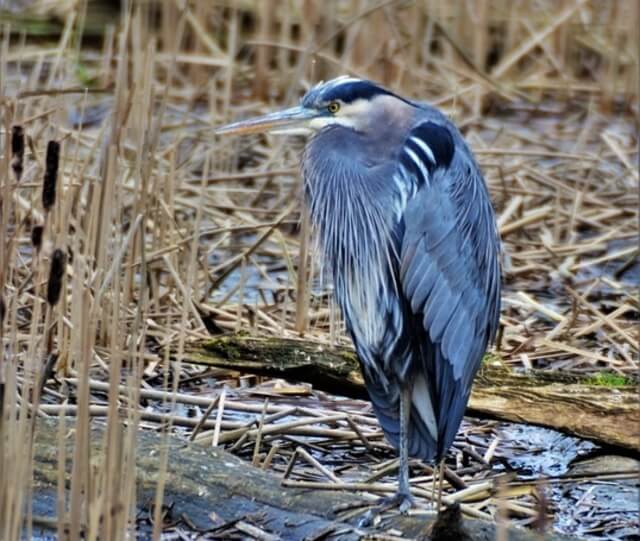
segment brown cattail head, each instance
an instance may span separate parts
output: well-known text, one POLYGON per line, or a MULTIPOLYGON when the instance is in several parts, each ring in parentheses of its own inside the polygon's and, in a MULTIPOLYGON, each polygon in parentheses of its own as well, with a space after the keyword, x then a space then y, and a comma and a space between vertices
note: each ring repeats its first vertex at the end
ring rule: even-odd
POLYGON ((0 295, 0 326, 3 323, 6 312, 6 307, 4 299, 2 295, 0 295))
POLYGON ((47 291, 47 302, 52 306, 56 305, 59 300, 62 287, 63 275, 64 277, 66 262, 66 254, 60 249, 56 249, 52 255, 47 291))
POLYGON ((34 225, 31 231, 31 241, 34 248, 38 251, 40 250, 42 244, 43 232, 44 229, 42 225, 34 225))
POLYGON ((47 212, 55 204, 57 179, 59 163, 60 145, 57 141, 49 141, 46 154, 46 162, 43 186, 42 199, 43 207, 47 212))
POLYGON ((17 125, 12 127, 11 149, 12 157, 11 165, 17 180, 20 181, 23 172, 24 154, 25 144, 24 131, 22 127, 17 125))

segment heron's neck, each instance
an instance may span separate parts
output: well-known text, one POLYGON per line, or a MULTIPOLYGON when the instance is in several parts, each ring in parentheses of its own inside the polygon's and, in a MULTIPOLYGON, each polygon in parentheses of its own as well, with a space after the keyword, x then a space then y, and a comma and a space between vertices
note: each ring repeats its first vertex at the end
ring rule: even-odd
POLYGON ((389 273, 396 255, 393 241, 395 189, 389 174, 390 170, 384 165, 366 166, 367 155, 349 153, 354 144, 345 143, 343 151, 332 145, 325 145, 320 133, 308 144, 303 157, 303 169, 306 197, 312 222, 324 255, 323 263, 328 265, 332 271, 336 298, 348 321, 356 319, 373 341, 377 331, 377 322, 369 320, 369 316, 376 313, 375 307, 381 300, 381 291, 388 290, 389 273))
POLYGON ((359 247, 365 240, 386 235, 390 226, 387 205, 394 197, 394 186, 390 177, 393 173, 390 159, 385 162, 384 157, 370 151, 360 135, 348 128, 336 127, 318 133, 308 144, 303 156, 302 165, 307 202, 310 209, 312 222, 318 231, 327 255, 332 261, 340 259, 343 247, 350 254, 360 254, 359 247))

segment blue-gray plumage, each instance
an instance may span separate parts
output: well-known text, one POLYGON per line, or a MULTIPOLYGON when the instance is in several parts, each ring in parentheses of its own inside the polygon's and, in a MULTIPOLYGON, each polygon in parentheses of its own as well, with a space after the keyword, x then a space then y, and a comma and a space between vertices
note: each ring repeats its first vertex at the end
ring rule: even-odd
POLYGON ((307 204, 326 260, 331 267, 336 297, 357 352, 373 407, 385 434, 400 454, 399 492, 394 501, 404 509, 410 504, 407 456, 439 462, 451 446, 462 419, 475 374, 498 325, 500 302, 499 240, 494 215, 486 185, 474 157, 456 127, 436 108, 403 98, 369 81, 343 77, 316 86, 303 97, 300 107, 220 128, 219 133, 238 133, 294 126, 307 128, 314 132, 303 153, 302 166, 307 204))

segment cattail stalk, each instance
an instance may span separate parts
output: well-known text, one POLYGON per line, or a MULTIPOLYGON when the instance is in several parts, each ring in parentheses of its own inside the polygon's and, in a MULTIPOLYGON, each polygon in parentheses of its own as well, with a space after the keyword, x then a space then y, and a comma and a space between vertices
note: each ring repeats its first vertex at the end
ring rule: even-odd
POLYGON ((24 163, 24 131, 22 127, 17 125, 12 127, 11 150, 12 157, 11 166, 14 172, 17 181, 20 181, 22 176, 24 163))
POLYGON ((66 265, 66 254, 60 249, 56 249, 53 253, 51 263, 49 278, 47 286, 47 302, 52 307, 56 305, 59 301, 61 292, 63 279, 66 265))
MULTIPOLYGON (((6 368, 6 363, 4 362, 4 358, 0 355, 0 426, 1 426, 4 414, 4 404, 5 384, 6 376, 5 372, 6 368)), ((3 295, 2 295, 0 291, 0 344, 3 344, 3 324, 6 312, 6 307, 3 295)))
POLYGON ((42 225, 36 225, 32 227, 31 234, 31 240, 33 248, 38 252, 40 251, 42 244, 43 233, 44 229, 42 225))
POLYGON ((40 396, 48 379, 52 376, 57 361, 58 355, 53 353, 53 328, 50 324, 53 309, 60 299, 62 288, 63 280, 66 268, 66 255, 64 251, 60 249, 55 249, 52 255, 51 263, 47 287, 47 301, 49 305, 45 320, 45 362, 42 371, 38 387, 40 396))
POLYGON ((42 200, 43 208, 48 213, 55 203, 56 195, 56 188, 59 164, 60 144, 56 141, 49 141, 46 154, 46 162, 42 195, 42 200))

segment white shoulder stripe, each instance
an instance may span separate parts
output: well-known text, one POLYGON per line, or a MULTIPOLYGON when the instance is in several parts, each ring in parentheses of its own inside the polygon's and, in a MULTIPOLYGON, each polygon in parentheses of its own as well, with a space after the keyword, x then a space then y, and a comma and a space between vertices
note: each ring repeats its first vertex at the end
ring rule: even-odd
POLYGON ((423 141, 419 137, 414 136, 409 139, 420 147, 426 155, 431 162, 436 166, 436 160, 432 151, 428 145, 423 141))
POLYGON ((400 178, 405 181, 412 182, 412 181, 411 177, 409 173, 402 163, 400 162, 398 168, 399 166, 399 170, 400 178))
POLYGON ((429 175, 427 170, 422 160, 418 158, 418 157, 408 146, 405 150, 409 156, 420 170, 423 176, 424 180, 427 185, 429 184, 429 175))

